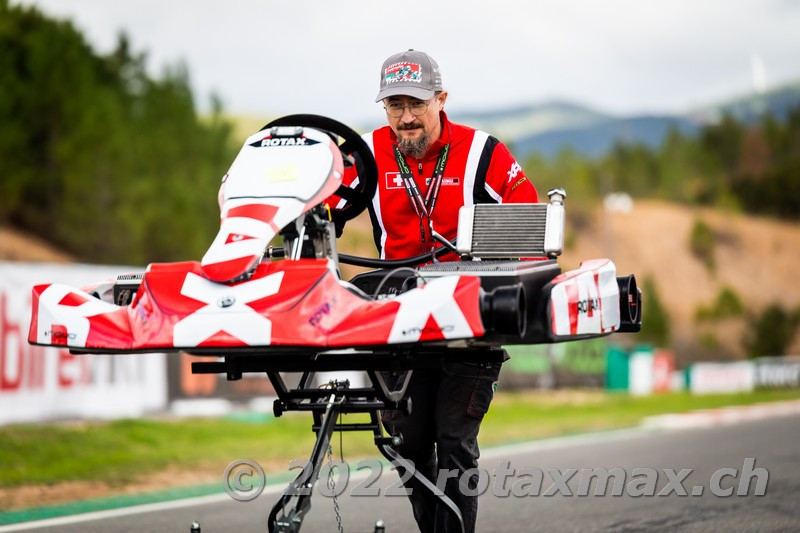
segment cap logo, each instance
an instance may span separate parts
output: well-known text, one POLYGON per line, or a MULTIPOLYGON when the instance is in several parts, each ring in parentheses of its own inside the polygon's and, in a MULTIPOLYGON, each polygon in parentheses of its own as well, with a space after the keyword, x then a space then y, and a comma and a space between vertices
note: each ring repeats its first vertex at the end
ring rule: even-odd
POLYGON ((420 64, 400 62, 388 66, 385 70, 384 81, 387 85, 398 82, 411 82, 422 83, 422 76, 420 64))

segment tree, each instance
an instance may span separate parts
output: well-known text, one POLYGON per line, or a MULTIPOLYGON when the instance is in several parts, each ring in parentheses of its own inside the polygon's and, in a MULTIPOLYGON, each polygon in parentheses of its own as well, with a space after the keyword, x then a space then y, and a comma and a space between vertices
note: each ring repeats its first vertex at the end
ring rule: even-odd
POLYGON ((644 281, 642 292, 643 307, 642 314, 642 329, 639 335, 641 340, 655 344, 653 345, 664 347, 669 346, 670 340, 670 321, 668 313, 660 298, 656 285, 652 278, 648 277, 644 281))
POLYGON ((771 304, 760 314, 750 318, 751 331, 744 339, 745 346, 749 357, 785 355, 787 348, 793 339, 800 321, 800 308, 790 313, 777 304, 771 304))
POLYGON ((691 253, 697 258, 701 260, 710 271, 714 271, 715 265, 714 253, 716 242, 716 238, 710 227, 702 219, 696 219, 693 224, 689 240, 691 253))
POLYGON ((51 20, 32 7, 9 6, 5 0, 0 1, 0 147, 3 178, 0 182, 0 223, 10 223, 49 240, 83 260, 133 263, 198 258, 214 237, 218 223, 215 202, 219 181, 234 155, 229 126, 221 117, 221 107, 217 104, 210 118, 202 121, 196 112, 187 69, 180 64, 167 68, 159 78, 151 78, 146 71, 146 54, 132 52, 128 39, 122 34, 114 51, 106 56, 96 54, 70 22, 51 20))

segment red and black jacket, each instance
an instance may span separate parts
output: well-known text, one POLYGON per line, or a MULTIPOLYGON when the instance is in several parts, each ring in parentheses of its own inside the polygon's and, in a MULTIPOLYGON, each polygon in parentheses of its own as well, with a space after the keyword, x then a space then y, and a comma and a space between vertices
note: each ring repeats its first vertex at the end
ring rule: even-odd
MULTIPOLYGON (((507 148, 495 138, 484 132, 450 122, 443 111, 439 114, 442 122, 442 133, 420 161, 407 155, 405 159, 423 196, 426 192, 441 150, 446 144, 450 145, 440 189, 432 217, 434 229, 448 239, 456 237, 459 207, 479 203, 531 203, 539 201, 537 192, 507 148)), ((378 171, 378 185, 372 203, 369 207, 375 241, 382 259, 396 259, 409 257, 430 251, 432 241, 427 232, 427 219, 424 224, 426 243, 420 232, 420 220, 412 205, 401 178, 394 150, 398 138, 388 125, 362 136, 374 154, 378 171)), ((344 185, 354 186, 359 179, 353 167, 345 171, 344 185)), ((327 201, 333 208, 343 205, 339 197, 334 196, 327 201)))

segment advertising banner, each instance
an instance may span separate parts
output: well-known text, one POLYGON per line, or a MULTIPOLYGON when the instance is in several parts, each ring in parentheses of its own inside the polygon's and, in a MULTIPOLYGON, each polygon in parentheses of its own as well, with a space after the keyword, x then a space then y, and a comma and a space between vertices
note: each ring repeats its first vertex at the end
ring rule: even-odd
POLYGON ((164 354, 106 355, 72 355, 66 350, 52 347, 30 346, 27 341, 31 312, 31 289, 35 284, 59 282, 78 287, 112 277, 119 273, 136 270, 129 267, 96 266, 76 264, 47 264, 12 262, 0 262, 0 424, 41 421, 68 418, 115 418, 132 417, 166 409, 167 395, 166 363, 164 354))
POLYGON ((800 357, 796 356, 790 356, 786 357, 762 357, 755 360, 756 366, 756 386, 760 388, 795 388, 800 387, 800 357))
POLYGON ((640 348, 630 354, 629 365, 629 391, 632 395, 643 396, 652 394, 654 389, 654 354, 652 348, 640 348))
POLYGON ((666 393, 674 389, 673 378, 675 370, 675 356, 671 351, 664 349, 655 349, 653 359, 653 392, 658 393, 666 393))
POLYGON ((606 380, 606 362, 607 340, 600 338, 566 343, 535 345, 518 345, 504 346, 511 358, 503 366, 501 377, 501 386, 509 388, 534 388, 603 387, 606 380))
POLYGON ((689 387, 691 392, 696 394, 751 392, 754 388, 756 379, 755 364, 751 361, 737 361, 735 362, 709 362, 692 364, 689 370, 689 387))

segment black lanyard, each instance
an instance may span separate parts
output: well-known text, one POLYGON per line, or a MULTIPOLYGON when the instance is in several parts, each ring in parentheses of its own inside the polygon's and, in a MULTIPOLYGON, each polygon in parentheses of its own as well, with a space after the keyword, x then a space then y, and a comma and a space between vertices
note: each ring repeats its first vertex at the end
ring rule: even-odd
POLYGON ((425 252, 426 234, 424 228, 424 219, 428 218, 429 223, 433 214, 440 189, 449 150, 449 143, 442 148, 439 154, 431 181, 426 192, 425 198, 423 199, 412 172, 408 167, 404 158, 397 145, 393 147, 398 168, 410 202, 420 220, 420 233, 424 252, 425 252))

